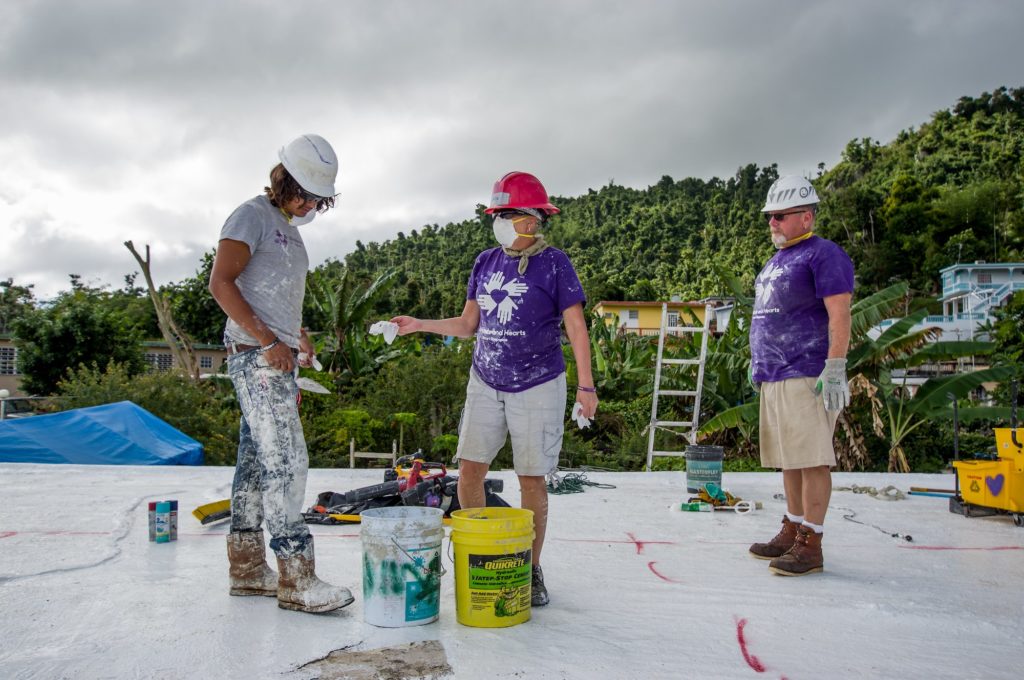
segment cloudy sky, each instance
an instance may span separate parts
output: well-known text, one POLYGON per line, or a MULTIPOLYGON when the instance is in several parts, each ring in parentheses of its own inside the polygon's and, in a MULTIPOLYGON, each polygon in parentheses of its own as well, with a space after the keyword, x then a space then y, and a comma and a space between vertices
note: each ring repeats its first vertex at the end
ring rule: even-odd
POLYGON ((779 164, 781 172, 812 174, 820 161, 832 166, 850 138, 869 136, 885 142, 966 94, 1024 85, 1024 3, 1005 1, 826 0, 786 1, 385 0, 277 1, 4 0, 0 5, 0 212, 0 278, 34 286, 43 300, 67 287, 72 272, 94 285, 122 286, 124 275, 138 269, 123 241, 151 245, 157 282, 178 281, 193 274, 232 208, 260 191, 282 145, 301 133, 316 132, 331 141, 341 160, 339 207, 303 229, 312 264, 346 255, 357 241, 383 241, 423 225, 467 219, 489 196, 493 180, 512 169, 538 174, 551 193, 570 197, 608 183, 646 188, 662 176, 729 177, 744 163, 779 164))

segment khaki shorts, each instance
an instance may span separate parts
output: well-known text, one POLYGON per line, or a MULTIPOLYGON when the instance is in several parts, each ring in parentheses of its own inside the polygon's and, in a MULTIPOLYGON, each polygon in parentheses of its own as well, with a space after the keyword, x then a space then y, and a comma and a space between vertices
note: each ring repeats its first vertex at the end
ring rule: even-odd
POLYGON ((456 458, 490 465, 506 441, 507 436, 511 435, 515 471, 520 476, 545 476, 557 468, 561 448, 566 406, 566 376, 563 372, 557 378, 520 392, 500 392, 488 386, 471 370, 460 428, 456 458))
POLYGON ((833 435, 839 412, 826 412, 821 395, 815 392, 816 378, 793 378, 781 381, 762 383, 760 390, 760 454, 762 466, 771 468, 798 469, 826 465, 833 468, 836 463, 833 441, 833 435))

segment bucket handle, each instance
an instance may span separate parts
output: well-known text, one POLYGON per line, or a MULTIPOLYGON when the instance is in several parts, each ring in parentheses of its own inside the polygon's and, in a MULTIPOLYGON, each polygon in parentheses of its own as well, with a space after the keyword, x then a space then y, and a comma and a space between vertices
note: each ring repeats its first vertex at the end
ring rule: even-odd
MULTIPOLYGON (((405 548, 400 545, 394 536, 390 536, 390 539, 394 544, 409 560, 414 565, 419 566, 419 564, 422 560, 418 560, 411 555, 405 548)), ((439 560, 440 568, 441 566, 440 577, 446 576, 447 572, 443 565, 443 562, 439 560)), ((427 576, 431 576, 434 572, 428 567, 421 567, 427 576)))

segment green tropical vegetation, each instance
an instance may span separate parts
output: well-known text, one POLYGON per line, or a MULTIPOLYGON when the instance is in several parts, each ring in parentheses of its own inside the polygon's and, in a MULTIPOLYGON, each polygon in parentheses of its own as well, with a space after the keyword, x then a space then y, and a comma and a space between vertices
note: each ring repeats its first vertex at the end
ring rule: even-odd
MULTIPOLYGON (((978 386, 1020 378, 1024 339, 1024 296, 1018 294, 999 312, 985 342, 935 342, 935 329, 912 330, 928 314, 938 312, 939 269, 964 260, 1021 261, 1024 244, 1024 88, 998 90, 965 97, 887 143, 859 137, 845 145, 839 163, 812 178, 822 198, 817 233, 842 245, 853 258, 857 275, 849 369, 853 401, 837 428, 837 449, 842 469, 932 471, 944 466, 952 454, 952 403, 956 399, 962 424, 961 447, 967 453, 989 449, 992 427, 1007 416, 1010 392, 1001 386, 991 407, 972 403, 978 386), (912 395, 901 377, 907 369, 938 362, 963 362, 970 357, 984 370, 931 379, 912 395), (867 331, 885 318, 898 319, 875 338, 867 331)), ((347 465, 350 439, 362 450, 390 451, 392 439, 447 461, 454 449, 473 341, 421 335, 398 338, 392 346, 366 332, 371 323, 400 313, 435 319, 460 314, 465 298, 465 283, 477 252, 492 246, 490 219, 478 205, 473 219, 445 225, 425 225, 382 243, 360 243, 342 259, 328 259, 308 274, 304 315, 326 371, 302 371, 333 392, 303 396, 302 416, 313 466, 347 465)), ((754 277, 773 252, 759 208, 779 168, 749 164, 727 179, 663 178, 645 190, 610 184, 574 197, 552 197, 563 210, 548 228, 547 239, 570 256, 588 295, 588 311, 600 300, 730 297, 736 300, 731 320, 709 343, 702 408, 702 442, 725 446, 730 468, 757 469, 757 394, 745 379, 750 356, 746 330, 754 277)), ((27 391, 55 395, 61 409, 130 398, 204 443, 210 464, 232 464, 239 414, 228 380, 195 381, 145 371, 138 348, 140 339, 160 337, 148 292, 129 275, 120 291, 88 287, 73 273, 70 290, 49 301, 39 301, 25 282, 0 281, 0 332, 14 337, 27 391)), ((656 339, 619 333, 590 315, 593 369, 602 404, 592 429, 567 428, 562 464, 638 469, 645 463, 656 339)), ((161 288, 179 325, 197 342, 218 343, 225 318, 206 290, 213 252, 204 255, 194 276, 161 288)), ((666 373, 664 386, 693 387, 693 374, 666 373)), ((681 355, 697 353, 691 339, 673 339, 666 350, 681 355)), ((684 408, 667 404, 667 417, 690 418, 684 408)), ((576 368, 567 344, 565 354, 572 382, 576 368)), ((659 467, 678 465, 677 459, 658 459, 659 467)), ((506 446, 497 465, 512 461, 506 446)), ((674 435, 658 432, 670 444, 674 435)))

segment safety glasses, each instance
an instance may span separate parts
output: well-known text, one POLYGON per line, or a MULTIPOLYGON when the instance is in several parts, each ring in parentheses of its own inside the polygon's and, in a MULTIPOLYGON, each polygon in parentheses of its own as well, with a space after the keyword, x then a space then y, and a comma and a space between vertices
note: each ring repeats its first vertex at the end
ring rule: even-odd
POLYGON ((801 214, 809 211, 806 210, 798 210, 800 211, 795 211, 779 213, 771 213, 767 214, 767 220, 770 222, 774 221, 779 222, 785 221, 786 217, 790 215, 801 214))
POLYGON ((298 197, 304 201, 302 202, 313 202, 318 203, 321 201, 325 200, 326 197, 321 196, 308 192, 304 190, 300 190, 298 197))
POLYGON ((527 219, 532 216, 516 211, 510 211, 503 211, 496 214, 496 217, 512 221, 514 223, 527 219))

